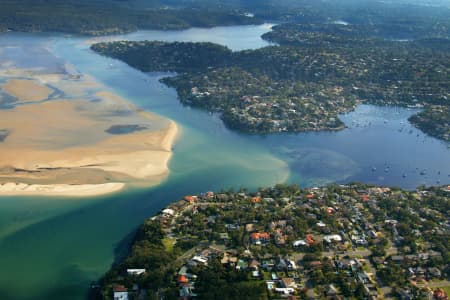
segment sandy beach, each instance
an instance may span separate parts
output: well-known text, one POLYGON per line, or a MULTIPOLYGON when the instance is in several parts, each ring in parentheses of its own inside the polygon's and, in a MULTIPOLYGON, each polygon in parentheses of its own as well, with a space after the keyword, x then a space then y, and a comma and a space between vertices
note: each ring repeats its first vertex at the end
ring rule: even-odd
POLYGON ((21 183, 6 183, 4 184, 0 184, 0 195, 3 196, 57 196, 86 197, 102 195, 116 192, 122 190, 126 184, 123 183, 115 183, 93 184, 76 185, 60 184, 43 185, 33 184, 33 185, 21 183))
MULTIPOLYGON (((128 185, 151 186, 159 183, 166 178, 169 172, 168 163, 172 154, 172 147, 178 131, 176 123, 149 112, 140 110, 127 100, 109 92, 90 78, 80 80, 57 74, 47 74, 46 78, 51 78, 52 85, 60 87, 65 95, 60 98, 37 102, 48 98, 52 90, 42 80, 10 78, 2 87, 3 91, 17 98, 20 104, 10 109, 0 110, 0 130, 7 133, 0 143, 0 195, 85 196, 92 196, 116 192, 128 185), (74 90, 74 94, 67 93, 74 90)), ((23 75, 30 75, 24 71, 23 75)))

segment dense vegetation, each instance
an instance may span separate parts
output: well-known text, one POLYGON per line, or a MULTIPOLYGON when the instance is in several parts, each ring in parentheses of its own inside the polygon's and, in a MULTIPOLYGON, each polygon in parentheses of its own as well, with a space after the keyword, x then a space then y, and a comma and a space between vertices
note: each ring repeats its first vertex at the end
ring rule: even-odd
POLYGON ((42 31, 76 33, 91 35, 101 35, 128 32, 140 29, 182 29, 195 26, 200 27, 208 27, 222 25, 250 24, 262 22, 256 18, 250 18, 237 11, 214 9, 205 9, 201 10, 192 8, 168 9, 155 5, 145 9, 123 4, 128 2, 102 0, 90 1, 62 1, 56 0, 44 1, 22 0, 1 0, 0 5, 0 31, 8 30, 37 32, 42 31))
POLYGON ((427 107, 424 111, 416 115, 412 116, 409 120, 411 122, 417 127, 433 136, 443 140, 450 141, 450 106, 440 106, 436 105, 427 107))
POLYGON ((9 29, 20 31, 44 31, 78 33, 94 35, 124 32, 145 28, 160 29, 179 29, 194 26, 206 26, 259 23, 263 20, 282 22, 321 23, 337 20, 344 20, 356 25, 363 25, 368 23, 380 33, 388 35, 393 32, 403 37, 429 37, 429 33, 434 31, 442 33, 448 32, 450 16, 449 10, 444 8, 410 4, 404 3, 409 1, 382 2, 370 0, 345 0, 337 1, 323 0, 317 1, 301 0, 170 0, 60 0, 1 0, 0 5, 0 32, 9 29))
POLYGON ((336 130, 344 127, 337 114, 348 111, 363 102, 368 103, 411 106, 441 105, 450 106, 450 54, 445 44, 434 39, 406 42, 389 41, 370 37, 339 24, 315 25, 303 25, 287 24, 275 27, 273 32, 264 36, 282 44, 255 50, 249 50, 232 53, 229 49, 208 43, 121 42, 95 44, 92 49, 102 54, 117 58, 143 71, 176 71, 178 76, 162 79, 165 83, 176 88, 183 103, 222 113, 222 118, 227 126, 249 133, 266 133, 283 131, 336 130))
POLYGON ((448 284, 450 273, 449 223, 450 187, 421 188, 412 192, 389 188, 355 184, 348 186, 333 185, 321 188, 302 189, 295 185, 279 185, 250 193, 245 191, 209 192, 194 196, 187 196, 171 205, 156 216, 146 221, 138 232, 129 257, 107 274, 102 283, 103 298, 111 299, 117 287, 128 292, 130 297, 138 298, 148 294, 148 299, 155 299, 156 295, 170 299, 193 296, 197 299, 279 299, 279 294, 293 294, 303 298, 325 299, 326 295, 342 296, 348 299, 366 299, 370 296, 398 297, 399 293, 409 293, 412 298, 420 299, 430 294, 426 288, 430 280, 440 279, 443 285, 448 284), (141 275, 130 274, 130 269, 143 270, 141 275))

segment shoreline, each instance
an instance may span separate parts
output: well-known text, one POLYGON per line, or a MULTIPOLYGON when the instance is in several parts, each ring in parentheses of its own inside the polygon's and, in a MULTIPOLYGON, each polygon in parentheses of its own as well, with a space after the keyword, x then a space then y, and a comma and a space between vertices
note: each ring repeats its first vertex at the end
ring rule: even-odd
POLYGON ((78 197, 87 197, 105 195, 120 191, 125 187, 125 183, 116 182, 97 184, 82 184, 78 185, 66 184, 50 184, 46 185, 40 184, 28 184, 24 183, 8 182, 9 183, 0 184, 0 197, 5 196, 55 196, 78 197))
POLYGON ((169 163, 172 156, 172 147, 179 135, 178 125, 172 120, 168 119, 169 124, 164 131, 164 135, 160 144, 161 150, 156 150, 143 151, 142 154, 138 152, 130 153, 133 157, 139 157, 138 161, 139 169, 133 164, 126 165, 129 169, 123 169, 123 173, 117 170, 108 170, 108 166, 93 168, 88 167, 84 170, 113 173, 118 173, 128 177, 121 182, 79 183, 50 183, 46 184, 34 183, 26 183, 27 179, 18 177, 4 182, 0 182, 0 199, 5 196, 48 196, 83 197, 100 196, 119 192, 128 186, 136 186, 140 188, 147 188, 161 183, 169 174, 169 163), (22 183, 19 179, 25 179, 22 183), (144 162, 148 163, 146 166, 144 162))

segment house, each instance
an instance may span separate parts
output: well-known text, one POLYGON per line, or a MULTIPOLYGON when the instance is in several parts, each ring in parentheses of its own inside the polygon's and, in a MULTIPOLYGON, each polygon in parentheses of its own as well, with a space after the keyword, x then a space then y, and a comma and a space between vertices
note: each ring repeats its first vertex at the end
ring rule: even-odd
POLYGON ((203 265, 207 265, 208 261, 208 260, 205 256, 201 255, 195 255, 195 256, 191 258, 191 261, 202 264, 203 265))
POLYGON ((252 277, 255 278, 259 278, 261 274, 259 271, 260 270, 256 270, 252 271, 252 277))
POLYGON ((249 268, 253 270, 258 270, 260 265, 259 261, 255 260, 257 259, 252 259, 250 263, 249 264, 249 268))
POLYGON ((214 192, 210 191, 206 192, 204 196, 206 196, 204 197, 210 199, 214 197, 214 192))
POLYGON ((271 269, 274 267, 275 263, 276 262, 272 259, 264 259, 261 264, 261 267, 267 271, 273 270, 271 269))
POLYGON ((280 282, 281 286, 284 288, 293 288, 293 289, 297 288, 297 285, 293 278, 282 278, 280 282))
POLYGON ((293 246, 296 247, 305 246, 309 244, 304 240, 296 240, 298 241, 294 241, 293 246))
POLYGON ((171 217, 175 215, 175 211, 172 209, 166 208, 168 209, 164 209, 162 212, 163 215, 167 217, 171 217))
POLYGON ((374 297, 376 300, 376 298, 378 295, 378 293, 376 287, 372 284, 364 284, 363 286, 365 294, 368 297, 374 297))
POLYGON ((243 261, 245 260, 239 259, 238 264, 237 262, 236 269, 239 270, 243 270, 247 269, 248 266, 247 262, 243 261))
POLYGON ((295 270, 297 269, 297 265, 296 265, 295 261, 291 260, 287 260, 287 266, 288 270, 295 270))
POLYGON ((188 195, 184 197, 184 200, 189 203, 191 204, 195 203, 196 199, 197 201, 197 196, 194 196, 188 195))
POLYGON ((184 275, 179 275, 178 278, 178 280, 177 280, 180 285, 182 285, 188 283, 188 278, 184 275))
POLYGON ((192 291, 192 286, 188 284, 184 284, 186 285, 182 285, 179 292, 180 299, 190 299, 188 298, 196 296, 192 291))
POLYGON ((441 278, 442 275, 440 270, 439 269, 435 267, 430 267, 432 268, 428 268, 427 272, 428 272, 429 277, 434 278, 441 278))
POLYGON ((225 241, 228 240, 229 240, 229 236, 228 233, 220 233, 219 236, 220 234, 220 239, 225 241))
POLYGON ((342 241, 342 237, 341 236, 337 234, 332 234, 334 235, 328 235, 324 236, 323 240, 324 239, 327 243, 337 242, 341 242, 342 241))
POLYGON ((333 284, 330 284, 325 287, 325 292, 327 296, 328 297, 332 297, 337 295, 338 294, 338 290, 336 288, 333 284))
POLYGON ((250 235, 250 242, 257 245, 264 244, 270 242, 270 234, 266 232, 258 233, 259 232, 255 232, 250 235))
POLYGON ((404 289, 399 289, 398 292, 399 295, 401 300, 413 300, 414 298, 413 293, 412 295, 411 291, 404 289))
POLYGON ((113 293, 114 300, 128 300, 128 292, 127 288, 126 288, 122 285, 115 285, 113 288, 113 293))
POLYGON ((405 257, 401 255, 393 255, 391 258, 391 259, 393 262, 399 264, 397 263, 402 263, 404 261, 405 257))
POLYGON ((306 237, 306 239, 305 239, 308 245, 310 246, 314 244, 315 242, 315 240, 314 240, 312 235, 311 234, 307 234, 306 237))
POLYGON ((226 265, 235 266, 238 260, 237 257, 229 255, 228 253, 224 253, 224 255, 222 259, 221 260, 222 265, 226 265))
POLYGON ((246 224, 245 227, 245 231, 247 232, 251 232, 255 231, 255 227, 254 224, 250 223, 248 224, 246 224))
POLYGON ((323 221, 319 221, 319 223, 318 221, 316 225, 321 228, 324 227, 326 227, 326 225, 323 221))
POLYGON ((352 264, 352 260, 348 259, 341 259, 337 261, 336 260, 335 264, 337 268, 342 270, 346 270, 350 269, 352 264))
POLYGON ((276 264, 276 269, 280 271, 284 271, 287 270, 288 266, 288 264, 287 260, 280 258, 276 264))
POLYGON ((269 291, 274 289, 275 287, 275 282, 273 281, 266 281, 266 286, 268 291, 269 289, 269 291))
POLYGON ((291 288, 275 288, 275 292, 280 293, 286 295, 287 295, 291 294, 295 292, 295 289, 291 288))
POLYGON ((127 269, 127 274, 130 275, 138 275, 136 276, 144 274, 147 271, 144 269, 127 269))
POLYGON ((187 266, 182 266, 179 271, 178 274, 181 275, 186 275, 188 270, 187 266))
POLYGON ((449 298, 447 294, 446 294, 444 290, 440 289, 436 289, 433 293, 433 299, 438 300, 448 300, 449 298))
POLYGON ((251 198, 252 203, 260 203, 261 201, 261 197, 257 196, 251 198))

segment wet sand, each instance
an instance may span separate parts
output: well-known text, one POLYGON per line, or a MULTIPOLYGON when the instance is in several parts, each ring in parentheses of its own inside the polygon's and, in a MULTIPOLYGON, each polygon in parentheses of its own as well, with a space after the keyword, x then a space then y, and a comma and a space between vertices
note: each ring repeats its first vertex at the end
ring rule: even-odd
POLYGON ((174 122, 151 113, 142 111, 126 100, 105 90, 102 86, 88 78, 82 79, 56 74, 46 74, 45 78, 64 92, 64 97, 38 102, 32 102, 47 99, 52 90, 32 78, 24 80, 10 79, 3 87, 4 91, 17 98, 21 104, 6 110, 0 110, 0 129, 7 130, 8 135, 0 145, 0 195, 93 196, 119 191, 126 185, 152 186, 159 183, 166 178, 169 172, 168 163, 172 154, 171 147, 177 135, 177 126, 174 122), (107 130, 118 126, 130 127, 137 126, 140 130, 123 134, 113 134, 107 130), (79 98, 80 94, 86 97, 79 98))
POLYGON ((125 184, 123 183, 88 184, 80 185, 57 184, 47 185, 39 185, 35 184, 33 185, 21 183, 7 183, 3 184, 0 184, 0 195, 5 196, 60 196, 83 197, 95 196, 107 194, 119 191, 124 188, 125 184))
POLYGON ((30 80, 12 79, 7 82, 2 88, 5 92, 21 101, 25 102, 40 101, 47 99, 53 90, 35 80, 30 80))

